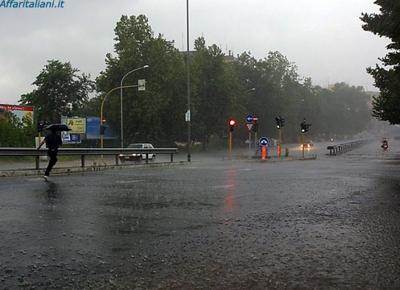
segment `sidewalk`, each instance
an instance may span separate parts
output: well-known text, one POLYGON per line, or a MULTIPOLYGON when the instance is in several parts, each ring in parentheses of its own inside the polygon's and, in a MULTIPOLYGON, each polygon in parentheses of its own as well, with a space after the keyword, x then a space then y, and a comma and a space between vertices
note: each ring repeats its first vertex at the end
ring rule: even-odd
MULTIPOLYGON (((174 161, 172 164, 169 160, 169 156, 157 156, 157 160, 154 162, 149 162, 147 165, 145 161, 139 162, 126 162, 116 165, 115 156, 105 156, 102 158, 99 156, 88 156, 85 160, 85 168, 81 167, 81 161, 79 158, 72 160, 70 158, 62 156, 58 156, 58 161, 51 173, 54 174, 65 174, 83 172, 98 171, 108 169, 113 169, 133 167, 154 166, 169 166, 184 163, 181 153, 178 159, 178 155, 174 157, 174 161)), ((49 161, 40 160, 39 170, 35 170, 35 158, 31 158, 31 160, 13 160, 2 158, 0 158, 0 177, 19 176, 43 175, 49 161)))

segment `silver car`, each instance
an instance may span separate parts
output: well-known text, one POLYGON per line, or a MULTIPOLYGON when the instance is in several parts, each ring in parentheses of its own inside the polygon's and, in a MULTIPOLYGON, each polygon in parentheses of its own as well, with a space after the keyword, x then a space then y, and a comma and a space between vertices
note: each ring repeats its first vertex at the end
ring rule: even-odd
MULTIPOLYGON (((145 160, 146 158, 146 154, 140 153, 129 153, 125 154, 120 154, 119 156, 119 160, 120 158, 121 162, 128 161, 138 161, 145 160)), ((155 147, 150 143, 136 143, 128 145, 128 148, 147 149, 151 148, 151 149, 155 147)), ((155 159, 156 155, 157 154, 152 153, 148 153, 148 159, 152 161, 155 159)))

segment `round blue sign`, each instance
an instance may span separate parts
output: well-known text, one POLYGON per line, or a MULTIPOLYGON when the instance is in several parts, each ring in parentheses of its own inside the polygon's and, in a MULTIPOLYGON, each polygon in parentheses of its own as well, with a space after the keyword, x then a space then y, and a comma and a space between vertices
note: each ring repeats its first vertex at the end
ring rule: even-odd
POLYGON ((259 140, 259 144, 262 146, 268 146, 269 142, 268 138, 266 137, 261 137, 259 140))
POLYGON ((253 123, 253 116, 252 115, 248 115, 246 118, 246 122, 250 124, 253 123))

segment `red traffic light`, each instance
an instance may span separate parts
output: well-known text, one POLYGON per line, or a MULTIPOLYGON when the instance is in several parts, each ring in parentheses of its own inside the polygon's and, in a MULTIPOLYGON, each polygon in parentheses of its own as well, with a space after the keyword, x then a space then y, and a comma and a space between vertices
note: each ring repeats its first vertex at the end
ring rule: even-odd
POLYGON ((229 127, 229 131, 232 132, 233 132, 234 128, 236 124, 236 120, 232 119, 229 119, 229 123, 228 121, 229 127))

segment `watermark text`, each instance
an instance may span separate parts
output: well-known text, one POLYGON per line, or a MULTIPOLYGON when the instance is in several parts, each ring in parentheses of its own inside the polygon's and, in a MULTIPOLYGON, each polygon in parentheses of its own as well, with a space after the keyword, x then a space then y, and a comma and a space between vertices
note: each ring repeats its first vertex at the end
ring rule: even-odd
POLYGON ((11 0, 0 0, 0 9, 4 8, 17 9, 39 9, 37 8, 46 9, 55 8, 57 9, 64 8, 65 4, 65 0, 11 0))

